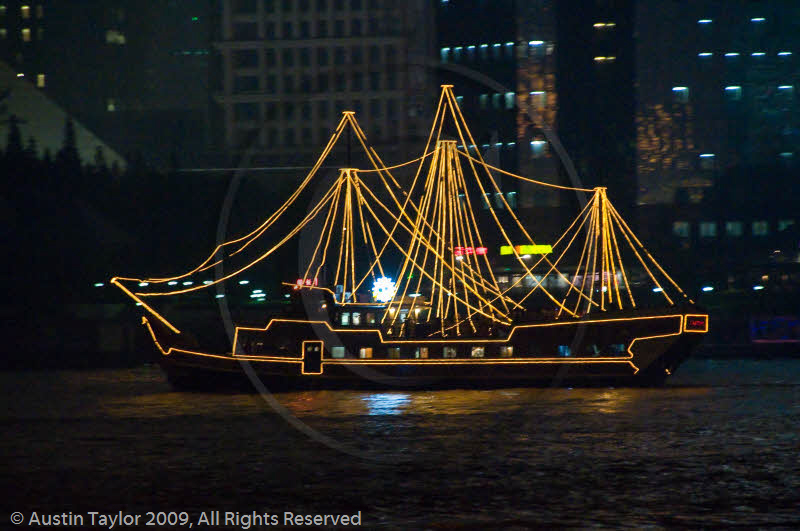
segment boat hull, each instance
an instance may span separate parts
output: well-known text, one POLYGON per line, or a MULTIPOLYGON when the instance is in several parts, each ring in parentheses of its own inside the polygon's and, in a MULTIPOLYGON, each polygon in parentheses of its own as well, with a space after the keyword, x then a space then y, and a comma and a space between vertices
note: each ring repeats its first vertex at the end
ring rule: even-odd
POLYGON ((256 390, 261 385, 270 390, 302 388, 413 388, 624 385, 646 386, 659 385, 682 363, 708 330, 707 315, 694 312, 515 325, 502 337, 445 338, 441 339, 393 337, 378 329, 335 328, 325 321, 273 319, 263 328, 237 327, 231 352, 216 354, 181 345, 178 339, 143 319, 161 355, 160 362, 175 387, 189 389, 240 388, 256 390), (171 339, 174 346, 165 347, 171 339))

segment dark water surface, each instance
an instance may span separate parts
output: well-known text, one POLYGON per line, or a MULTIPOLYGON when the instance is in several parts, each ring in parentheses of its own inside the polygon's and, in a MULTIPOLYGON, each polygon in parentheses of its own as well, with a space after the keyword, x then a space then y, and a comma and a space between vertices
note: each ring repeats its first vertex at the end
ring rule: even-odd
POLYGON ((530 527, 800 527, 800 360, 694 360, 684 364, 663 389, 523 389, 415 392, 320 391, 277 394, 275 399, 303 425, 299 430, 258 395, 180 393, 172 391, 156 366, 130 370, 0 374, 3 512, 0 527, 6 528, 11 511, 48 513, 174 510, 196 513, 210 510, 269 513, 362 513, 363 528, 432 529, 524 529, 530 527))

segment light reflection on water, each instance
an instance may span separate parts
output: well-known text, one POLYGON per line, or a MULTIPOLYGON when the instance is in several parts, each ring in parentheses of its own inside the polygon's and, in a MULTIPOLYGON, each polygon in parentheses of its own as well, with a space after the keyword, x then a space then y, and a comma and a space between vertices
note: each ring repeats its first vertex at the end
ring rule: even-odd
POLYGON ((6 469, 0 478, 9 508, 30 510, 30 499, 60 512, 92 499, 92 510, 143 506, 174 511, 177 499, 188 509, 285 510, 301 507, 309 511, 364 509, 368 528, 440 528, 454 522, 473 528, 500 528, 504 518, 520 527, 648 526, 680 527, 800 525, 796 509, 800 490, 800 465, 796 452, 800 439, 800 360, 754 362, 689 361, 664 388, 523 389, 408 391, 307 391, 276 394, 275 398, 290 412, 318 432, 371 456, 400 456, 403 461, 368 461, 341 453, 295 430, 256 394, 175 393, 157 368, 37 373, 0 373, 0 420, 7 436, 0 438, 0 455, 6 456, 6 469))

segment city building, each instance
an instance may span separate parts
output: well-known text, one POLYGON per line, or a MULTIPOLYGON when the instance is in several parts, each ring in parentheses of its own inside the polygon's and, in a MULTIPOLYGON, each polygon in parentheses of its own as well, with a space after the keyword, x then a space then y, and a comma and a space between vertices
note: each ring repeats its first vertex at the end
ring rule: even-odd
POLYGON ((140 155, 152 164, 163 167, 192 160, 199 156, 209 143, 207 131, 210 2, 175 0, 131 4, 120 0, 88 0, 81 2, 79 8, 74 3, 51 0, 0 0, 0 58, 118 151, 128 156, 140 155))
POLYGON ((308 157, 319 152, 329 139, 344 110, 352 110, 371 143, 390 161, 415 156, 420 148, 420 137, 427 133, 436 85, 429 63, 433 48, 433 19, 430 1, 394 2, 383 0, 223 0, 214 44, 215 54, 214 119, 219 142, 231 154, 247 152, 254 163, 270 165, 281 161, 308 162, 308 157))
POLYGON ((759 2, 739 0, 720 2, 707 0, 685 3, 639 0, 636 13, 637 44, 636 89, 638 200, 640 204, 683 202, 700 202, 717 179, 725 186, 735 187, 747 185, 726 177, 735 167, 793 166, 800 147, 800 109, 797 98, 800 43, 800 4, 790 0, 759 2))

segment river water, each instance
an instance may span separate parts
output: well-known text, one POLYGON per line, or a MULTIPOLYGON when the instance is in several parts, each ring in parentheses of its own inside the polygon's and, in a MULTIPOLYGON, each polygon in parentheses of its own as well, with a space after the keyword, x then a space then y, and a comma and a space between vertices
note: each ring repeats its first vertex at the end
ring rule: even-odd
POLYGON ((800 527, 800 360, 689 360, 663 388, 450 390, 425 392, 315 391, 271 395, 182 393, 172 391, 158 367, 118 370, 1 373, 0 450, 4 463, 0 474, 3 496, 2 528, 14 510, 22 513, 187 511, 193 517, 210 510, 284 514, 361 514, 361 527, 388 529, 525 529, 531 527, 800 527))

